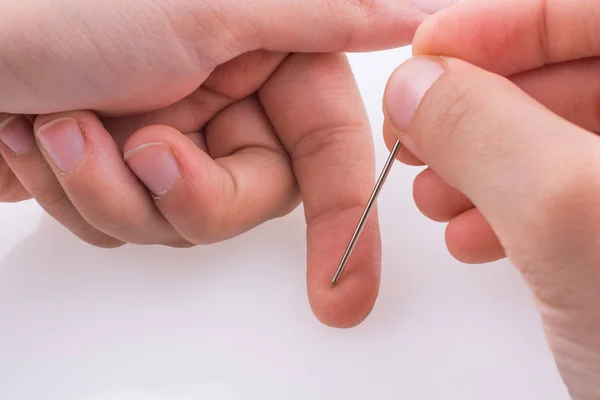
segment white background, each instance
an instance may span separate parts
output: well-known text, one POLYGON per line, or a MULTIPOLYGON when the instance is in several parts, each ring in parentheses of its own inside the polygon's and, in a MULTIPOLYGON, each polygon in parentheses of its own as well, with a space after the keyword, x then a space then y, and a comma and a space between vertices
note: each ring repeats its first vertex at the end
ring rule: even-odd
MULTIPOLYGON (((396 164, 379 200, 383 240, 383 280, 380 297, 370 318, 355 330, 333 330, 320 325, 312 315, 305 294, 305 246, 302 210, 223 244, 187 250, 127 246, 117 250, 98 250, 81 243, 41 212, 33 202, 0 206, 0 400, 106 400, 357 399, 564 400, 568 399, 544 340, 542 329, 528 291, 508 262, 482 266, 465 266, 451 259, 444 246, 443 227, 420 216, 412 201, 412 179, 419 170, 396 164)), ((410 55, 409 48, 351 57, 373 126, 380 169, 387 155, 380 133, 382 123, 381 100, 386 80, 395 67, 410 55)))

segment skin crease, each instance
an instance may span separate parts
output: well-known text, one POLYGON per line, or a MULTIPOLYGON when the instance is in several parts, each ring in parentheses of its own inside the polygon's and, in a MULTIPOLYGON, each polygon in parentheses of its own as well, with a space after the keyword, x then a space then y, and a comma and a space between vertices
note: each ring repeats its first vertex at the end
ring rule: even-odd
POLYGON ((462 262, 477 263, 496 260, 508 256, 530 287, 541 315, 549 345, 572 398, 587 400, 600 399, 600 291, 600 215, 597 205, 600 200, 600 140, 595 134, 600 126, 598 117, 600 85, 597 69, 600 52, 600 14, 596 2, 584 0, 507 0, 502 2, 475 2, 457 5, 432 17, 422 24, 415 36, 413 51, 416 57, 406 64, 426 59, 443 67, 442 74, 425 93, 408 126, 399 126, 397 101, 416 78, 406 79, 408 68, 401 66, 390 79, 385 98, 386 119, 384 133, 389 148, 398 137, 408 149, 398 158, 407 164, 429 166, 415 179, 414 196, 419 209, 432 220, 447 222, 446 240, 449 251, 462 262))
POLYGON ((371 312, 379 289, 381 249, 376 213, 371 220, 340 285, 333 290, 328 285, 371 190, 375 179, 373 144, 368 120, 348 62, 340 52, 377 50, 409 44, 418 25, 430 15, 408 0, 299 2, 295 1, 193 1, 189 0, 93 2, 27 0, 16 2, 0 1, 0 123, 19 135, 34 138, 34 146, 21 155, 0 144, 1 200, 14 202, 32 195, 47 212, 83 240, 97 246, 112 248, 128 243, 186 247, 217 242, 239 235, 266 221, 286 215, 303 202, 307 221, 307 283, 310 305, 318 319, 331 327, 350 327, 359 324, 371 312), (59 153, 69 155, 69 163, 54 158, 59 153), (77 155, 69 143, 83 143, 77 155), (50 145, 68 133, 57 149, 50 145))
MULTIPOLYGON (((354 327, 370 313, 378 291, 380 250, 377 223, 368 226, 342 286, 332 291, 326 286, 346 243, 341 232, 350 232, 373 184, 373 160, 367 120, 348 64, 340 54, 302 55, 288 53, 378 49, 406 43, 425 15, 407 2, 390 1, 371 7, 366 3, 333 2, 318 10, 297 2, 269 2, 274 19, 263 18, 264 11, 253 2, 236 9, 232 3, 163 2, 146 7, 132 0, 103 7, 63 0, 52 2, 31 1, 3 3, 0 37, 0 124, 20 113, 39 141, 42 128, 60 118, 74 120, 85 134, 85 153, 70 173, 58 171, 47 150, 38 146, 20 156, 1 146, 0 153, 13 174, 3 172, 3 198, 16 200, 27 190, 56 218, 91 243, 110 247, 129 242, 183 246, 220 240, 292 210, 301 197, 305 203, 308 227, 308 288, 311 306, 320 320, 331 326, 354 327), (128 163, 148 149, 170 150, 182 173, 167 193, 148 193, 128 163), (220 204, 236 205, 249 178, 274 176, 278 179, 260 179, 274 203, 261 209, 258 199, 236 220, 220 204), (250 138, 234 134, 235 140, 217 140, 233 118, 255 127, 250 138), (190 216, 176 213, 199 202, 207 206, 191 218, 213 228, 199 231, 184 225, 190 216), (119 203, 98 206, 95 189, 121 189, 119 203), (217 83, 231 73, 248 79, 235 80, 234 93, 217 83), (26 22, 37 27, 34 37, 21 28, 26 22), (213 229, 224 219, 229 232, 213 229), (253 82, 242 91, 239 81, 253 82), (124 204, 136 213, 122 213, 124 204), (294 29, 293 19, 306 31, 294 29)), ((531 287, 541 312, 548 338, 564 380, 575 399, 597 399, 600 395, 598 260, 600 214, 596 211, 600 193, 597 138, 590 133, 598 130, 595 63, 600 45, 589 41, 598 37, 599 11, 592 0, 509 0, 458 5, 425 21, 415 38, 414 54, 447 55, 445 73, 425 99, 408 129, 386 121, 386 135, 401 135, 410 151, 400 155, 414 165, 422 160, 431 168, 415 182, 415 200, 426 215, 449 222, 446 238, 451 253, 466 262, 482 262, 508 256, 531 287), (455 104, 463 113, 440 112, 455 104), (500 126, 484 129, 492 121, 501 121, 500 126), (516 142, 510 140, 515 131, 522 134, 516 142), (562 102, 551 94, 560 89, 562 102), (495 128, 504 135, 490 136, 495 128), (510 78, 504 80, 484 70, 510 78)), ((241 196, 255 196, 251 191, 243 191, 241 196)))

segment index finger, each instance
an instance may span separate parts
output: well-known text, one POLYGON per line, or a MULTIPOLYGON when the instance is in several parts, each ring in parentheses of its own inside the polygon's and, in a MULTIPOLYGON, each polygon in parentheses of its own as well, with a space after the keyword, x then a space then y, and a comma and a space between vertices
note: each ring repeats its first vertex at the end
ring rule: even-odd
POLYGON ((363 321, 371 311, 378 294, 380 275, 381 243, 376 212, 371 215, 339 285, 332 290, 331 280, 373 188, 375 176, 373 143, 368 119, 349 65, 344 55, 338 54, 308 55, 297 54, 290 56, 260 91, 260 98, 281 140, 290 154, 304 204, 307 224, 308 268, 308 291, 310 303, 315 314, 324 324, 337 327, 351 327, 363 321))
POLYGON ((464 2, 431 17, 420 26, 415 36, 413 50, 415 55, 442 55, 461 59, 487 70, 504 76, 508 76, 552 64, 592 57, 600 55, 600 9, 596 0, 504 0, 498 1, 464 2))

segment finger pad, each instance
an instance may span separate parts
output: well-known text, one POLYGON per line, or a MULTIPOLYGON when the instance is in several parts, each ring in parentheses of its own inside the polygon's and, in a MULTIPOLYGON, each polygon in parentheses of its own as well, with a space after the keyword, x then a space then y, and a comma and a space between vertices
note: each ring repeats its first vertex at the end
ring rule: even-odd
POLYGON ((515 12, 515 7, 497 2, 468 2, 451 8, 432 17, 421 25, 415 37, 413 47, 415 55, 443 55, 459 58, 486 69, 503 75, 518 72, 525 66, 540 64, 542 55, 532 49, 539 48, 539 27, 530 23, 540 1, 535 0, 519 0, 519 12, 515 12))
POLYGON ((308 289, 311 308, 319 320, 326 325, 339 328, 348 328, 360 324, 370 313, 378 296, 380 276, 381 250, 381 244, 379 231, 374 215, 366 226, 352 255, 339 283, 335 288, 331 288, 331 282, 337 267, 350 239, 349 233, 353 231, 360 215, 359 210, 354 210, 340 213, 311 225, 308 232, 308 289))
POLYGON ((504 250, 492 228, 477 209, 471 209, 452 220, 448 225, 446 232, 446 241, 449 252, 459 261, 469 264, 480 264, 495 261, 505 257, 504 250))
MULTIPOLYGON (((425 164, 407 149, 406 147, 402 146, 397 154, 396 159, 404 164, 411 166, 422 166, 425 164)), ((389 151, 393 151, 392 150, 398 138, 393 132, 391 125, 386 120, 383 127, 384 141, 389 151)))

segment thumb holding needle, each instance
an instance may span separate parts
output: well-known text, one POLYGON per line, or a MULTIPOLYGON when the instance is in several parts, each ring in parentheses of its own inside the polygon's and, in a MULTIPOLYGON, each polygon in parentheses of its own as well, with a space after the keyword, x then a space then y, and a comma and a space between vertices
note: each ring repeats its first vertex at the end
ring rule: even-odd
POLYGON ((574 399, 600 399, 600 340, 599 293, 597 289, 600 282, 599 260, 600 212, 597 207, 600 197, 600 140, 596 135, 554 113, 528 95, 509 80, 455 58, 415 57, 398 68, 391 78, 385 99, 388 120, 411 153, 428 165, 443 181, 470 199, 475 207, 454 217, 449 226, 462 219, 463 229, 480 233, 472 238, 474 246, 485 237, 497 237, 497 243, 521 274, 531 290, 541 315, 547 339, 561 373, 574 399))

